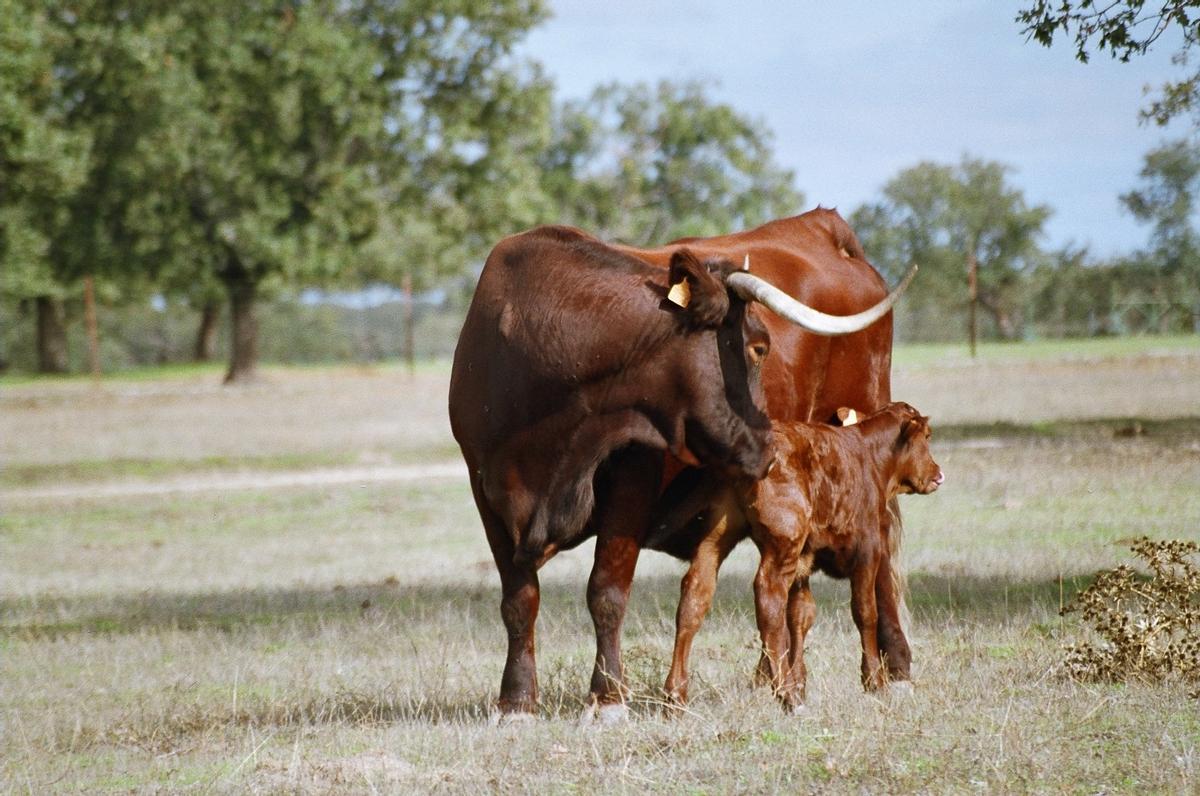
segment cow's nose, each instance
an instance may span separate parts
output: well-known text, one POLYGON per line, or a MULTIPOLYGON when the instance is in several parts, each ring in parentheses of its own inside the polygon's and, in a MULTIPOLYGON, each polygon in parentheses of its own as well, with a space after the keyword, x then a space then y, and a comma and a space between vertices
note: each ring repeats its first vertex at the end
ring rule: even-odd
POLYGON ((933 482, 935 486, 939 486, 945 481, 945 477, 943 471, 939 468, 936 476, 933 482))

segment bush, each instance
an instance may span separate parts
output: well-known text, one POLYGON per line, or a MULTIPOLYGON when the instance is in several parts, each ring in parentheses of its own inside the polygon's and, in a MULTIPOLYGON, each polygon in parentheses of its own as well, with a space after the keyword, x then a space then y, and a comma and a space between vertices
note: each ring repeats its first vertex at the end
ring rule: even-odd
POLYGON ((1195 687, 1190 696, 1200 699, 1200 560, 1200 543, 1180 540, 1154 541, 1144 537, 1131 545, 1131 550, 1150 570, 1149 577, 1124 564, 1098 574, 1095 582, 1076 597, 1063 613, 1078 612, 1091 627, 1094 640, 1073 644, 1066 648, 1065 671, 1072 678, 1089 681, 1124 681, 1135 678, 1154 682, 1175 677, 1195 687))

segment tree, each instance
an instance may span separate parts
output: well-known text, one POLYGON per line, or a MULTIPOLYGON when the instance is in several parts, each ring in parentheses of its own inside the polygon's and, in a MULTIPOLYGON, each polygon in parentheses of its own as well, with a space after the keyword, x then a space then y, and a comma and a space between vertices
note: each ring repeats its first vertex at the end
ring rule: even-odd
POLYGON ((999 163, 964 157, 957 166, 924 162, 901 172, 884 186, 882 201, 855 210, 851 220, 872 259, 890 275, 900 275, 912 262, 922 267, 922 277, 905 301, 905 316, 910 316, 910 332, 925 337, 948 337, 946 322, 948 308, 965 312, 965 326, 973 353, 978 332, 977 307, 989 314, 994 332, 1003 339, 1014 339, 1021 325, 1021 274, 1043 258, 1037 242, 1050 211, 1047 206, 1027 204, 1022 192, 1008 183, 1009 168, 999 163))
POLYGON ((553 210, 539 183, 537 155, 548 143, 552 86, 536 65, 522 62, 512 54, 517 42, 547 14, 541 0, 470 0, 449 5, 433 0, 399 3, 361 0, 352 4, 354 21, 371 39, 380 55, 378 79, 387 93, 388 114, 386 155, 379 160, 381 196, 385 209, 375 236, 361 253, 360 268, 350 277, 355 281, 411 282, 418 291, 445 277, 464 272, 472 262, 481 259, 500 236, 544 220, 553 210))
POLYGON ((378 230, 390 226, 393 249, 368 252, 366 272, 381 264, 390 275, 428 268, 428 253, 436 254, 438 268, 460 267, 494 230, 539 215, 522 196, 541 196, 523 189, 538 182, 519 129, 548 98, 548 84, 536 74, 526 81, 507 62, 515 41, 544 14, 539 0, 466 1, 452 5, 430 1, 350 0, 143 3, 80 0, 48 4, 43 16, 63 43, 47 50, 50 74, 64 84, 47 106, 89 145, 80 186, 58 198, 63 217, 46 233, 43 263, 54 263, 54 276, 66 279, 102 272, 125 284, 152 285, 201 307, 210 306, 211 285, 220 285, 229 299, 233 342, 227 381, 254 377, 256 358, 255 302, 262 292, 336 281, 355 271, 363 245, 378 230))
POLYGON ((555 113, 553 142, 540 156, 544 185, 563 221, 588 228, 607 238, 643 245, 685 236, 710 235, 748 227, 797 212, 804 199, 794 186, 794 174, 774 163, 768 130, 728 105, 710 100, 699 83, 678 85, 663 81, 657 87, 610 85, 598 88, 587 101, 566 103, 555 113))
MULTIPOLYGON (((1085 63, 1090 59, 1089 47, 1108 52, 1114 58, 1126 63, 1135 55, 1143 54, 1169 30, 1176 27, 1182 35, 1182 42, 1173 59, 1177 65, 1188 67, 1192 48, 1200 39, 1200 0, 1166 0, 1148 5, 1144 0, 1115 0, 1099 4, 1093 0, 1035 0, 1017 14, 1016 20, 1024 26, 1021 32, 1049 48, 1059 35, 1073 36, 1077 59, 1085 63)), ((1141 112, 1143 118, 1164 125, 1179 114, 1200 111, 1200 70, 1180 80, 1163 84, 1159 97, 1141 112)))
POLYGON ((0 16, 0 294, 33 304, 36 319, 37 365, 40 372, 64 372, 67 368, 66 333, 62 301, 70 288, 51 265, 50 250, 53 233, 63 223, 63 204, 83 182, 89 141, 70 126, 63 108, 64 84, 55 67, 55 53, 63 47, 63 39, 39 4, 28 2, 11 2, 0 16))
POLYGON ((1139 187, 1121 196, 1121 201, 1136 219, 1152 226, 1149 249, 1132 260, 1141 266, 1138 270, 1147 272, 1138 280, 1144 291, 1141 301, 1155 309, 1163 331, 1170 326, 1169 314, 1176 311, 1189 319, 1200 310, 1200 186, 1200 144, 1189 138, 1163 145, 1145 155, 1139 187))

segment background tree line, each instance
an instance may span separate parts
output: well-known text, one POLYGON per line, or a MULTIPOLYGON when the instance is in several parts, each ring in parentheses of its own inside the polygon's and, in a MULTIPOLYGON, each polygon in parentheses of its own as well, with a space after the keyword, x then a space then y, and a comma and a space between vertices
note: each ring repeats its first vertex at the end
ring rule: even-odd
MULTIPOLYGON (((742 228, 807 209, 793 174, 776 163, 766 127, 690 84, 603 85, 584 101, 559 102, 539 65, 515 56, 515 46, 547 13, 541 0, 408 0, 205 1, 2 0, 0 18, 0 361, 51 373, 81 367, 88 296, 102 307, 95 324, 104 367, 210 358, 220 345, 229 351, 227 381, 253 378, 258 360, 380 359, 413 346, 395 308, 358 309, 299 300, 307 289, 350 292, 385 283, 421 297, 412 316, 421 353, 442 354, 453 345, 455 323, 485 253, 500 236, 544 221, 577 224, 610 239, 643 244, 742 228)), ((1005 165, 967 157, 953 164, 920 163, 890 179, 879 199, 849 214, 871 257, 891 277, 914 261, 924 266, 899 319, 904 339, 961 339, 966 332, 997 338, 1196 329, 1200 307, 1195 198, 1200 171, 1200 147, 1189 139, 1147 153, 1142 179, 1121 201, 1152 229, 1150 247, 1115 261, 1098 261, 1083 250, 1044 251, 1040 237, 1051 207, 1028 204, 1005 165)))

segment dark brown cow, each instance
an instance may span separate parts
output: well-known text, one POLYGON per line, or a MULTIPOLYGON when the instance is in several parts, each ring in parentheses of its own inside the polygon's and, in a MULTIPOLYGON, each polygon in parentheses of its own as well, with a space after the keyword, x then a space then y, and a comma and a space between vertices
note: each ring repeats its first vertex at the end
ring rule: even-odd
POLYGON ((737 543, 749 535, 760 550, 761 560, 754 582, 756 611, 769 681, 787 708, 802 706, 805 695, 804 639, 816 616, 808 580, 815 566, 851 581, 852 611, 862 644, 862 682, 869 691, 880 688, 888 682, 877 639, 877 622, 892 594, 883 586, 887 583, 889 501, 903 493, 931 494, 943 482, 943 474, 929 452, 929 421, 908 404, 894 403, 847 428, 805 423, 772 423, 775 464, 764 479, 725 479, 711 471, 704 477, 720 484, 715 501, 681 529, 674 526, 693 513, 682 505, 655 532, 698 538, 690 567, 682 581, 673 662, 665 685, 669 698, 679 703, 687 702, 688 662, 692 641, 711 604, 720 565, 737 543))
POLYGON ((769 461, 768 432, 759 373, 770 343, 765 326, 746 298, 751 297, 827 335, 864 327, 888 314, 897 295, 879 295, 876 305, 847 318, 827 316, 775 294, 756 277, 734 268, 733 257, 695 256, 684 246, 675 247, 658 266, 568 227, 544 227, 507 238, 495 247, 486 263, 456 349, 449 396, 451 425, 469 468, 472 489, 502 581, 501 613, 508 633, 508 653, 498 705, 503 713, 532 712, 537 700, 533 633, 539 598, 537 569, 557 552, 597 535, 595 563, 588 587, 588 604, 596 627, 597 657, 591 687, 594 703, 603 705, 623 702, 619 636, 632 575, 651 510, 663 480, 663 456, 747 476, 762 476, 769 461), (690 291, 681 308, 667 300, 669 286, 685 283, 690 291))

